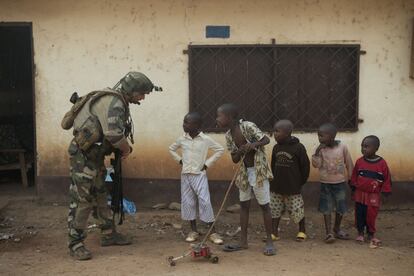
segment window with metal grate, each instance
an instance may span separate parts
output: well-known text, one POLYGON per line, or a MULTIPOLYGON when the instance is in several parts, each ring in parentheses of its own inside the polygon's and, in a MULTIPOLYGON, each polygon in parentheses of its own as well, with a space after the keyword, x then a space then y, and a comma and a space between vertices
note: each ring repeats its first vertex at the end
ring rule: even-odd
POLYGON ((268 45, 190 45, 188 50, 189 58, 189 75, 190 111, 197 111, 201 113, 204 122, 203 131, 218 132, 224 131, 215 127, 216 110, 221 104, 231 102, 238 105, 243 118, 255 122, 262 130, 271 131, 274 123, 280 119, 290 119, 295 125, 295 130, 308 131, 315 131, 322 123, 333 122, 341 131, 356 131, 358 127, 358 93, 360 45, 278 45, 270 44, 268 45))

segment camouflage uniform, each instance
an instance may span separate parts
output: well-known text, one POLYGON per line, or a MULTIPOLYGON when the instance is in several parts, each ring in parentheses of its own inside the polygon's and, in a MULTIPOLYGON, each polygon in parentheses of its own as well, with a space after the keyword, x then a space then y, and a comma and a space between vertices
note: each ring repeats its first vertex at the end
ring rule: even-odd
MULTIPOLYGON (((86 233, 87 221, 91 212, 96 220, 98 225, 103 233, 107 230, 114 230, 114 226, 111 211, 107 204, 107 189, 105 185, 105 180, 106 169, 104 163, 105 155, 111 154, 113 148, 124 139, 125 124, 128 117, 128 104, 118 97, 110 95, 105 95, 96 101, 90 108, 90 113, 98 118, 99 123, 102 129, 102 141, 94 144, 84 152, 73 139, 69 147, 70 163, 70 173, 72 181, 70 188, 70 206, 68 218, 69 236, 69 247, 72 248, 76 245, 80 246, 86 237, 86 233)), ((75 131, 80 127, 90 114, 88 108, 88 102, 75 119, 74 126, 75 131)))
POLYGON ((106 169, 104 163, 105 156, 111 154, 115 148, 120 148, 128 144, 130 117, 128 100, 134 93, 143 94, 148 94, 155 88, 156 92, 163 89, 154 86, 146 76, 137 72, 130 72, 112 89, 106 89, 89 93, 84 97, 76 99, 71 111, 67 112, 62 122, 62 128, 67 129, 73 128, 74 138, 71 142, 68 150, 70 157, 70 174, 72 182, 70 186, 70 205, 68 219, 68 230, 69 240, 68 244, 71 254, 81 260, 91 259, 90 252, 84 248, 83 242, 86 237, 86 229, 89 216, 92 213, 102 233, 101 245, 121 245, 129 243, 120 234, 116 233, 111 211, 107 204, 108 191, 105 185, 106 169))

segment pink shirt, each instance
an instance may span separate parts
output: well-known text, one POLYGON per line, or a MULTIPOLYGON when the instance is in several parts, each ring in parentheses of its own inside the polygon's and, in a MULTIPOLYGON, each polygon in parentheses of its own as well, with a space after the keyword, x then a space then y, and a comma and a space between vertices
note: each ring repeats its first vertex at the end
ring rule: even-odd
POLYGON ((340 143, 336 146, 332 147, 325 147, 320 150, 318 155, 312 155, 312 164, 314 167, 319 169, 320 175, 320 183, 335 184, 345 182, 352 177, 353 165, 352 159, 346 145, 340 143))

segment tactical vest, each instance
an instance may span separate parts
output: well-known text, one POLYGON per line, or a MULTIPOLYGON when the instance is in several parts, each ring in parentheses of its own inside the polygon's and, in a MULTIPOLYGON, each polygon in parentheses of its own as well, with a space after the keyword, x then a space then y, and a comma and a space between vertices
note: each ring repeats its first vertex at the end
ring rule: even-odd
MULTIPOLYGON (((100 123, 97 117, 91 112, 91 108, 96 101, 102 97, 108 95, 114 96, 120 99, 124 104, 126 115, 125 121, 127 121, 130 116, 128 104, 120 93, 114 90, 108 89, 105 89, 91 92, 77 100, 72 107, 70 111, 67 112, 62 120, 61 125, 63 129, 68 130, 73 127, 74 127, 73 133, 75 141, 81 150, 85 151, 91 147, 94 144, 98 142, 102 142, 103 135, 100 123), (82 117, 77 117, 82 110, 82 117), (76 125, 74 125, 76 119, 76 125)), ((127 137, 128 133, 125 134, 127 137)))

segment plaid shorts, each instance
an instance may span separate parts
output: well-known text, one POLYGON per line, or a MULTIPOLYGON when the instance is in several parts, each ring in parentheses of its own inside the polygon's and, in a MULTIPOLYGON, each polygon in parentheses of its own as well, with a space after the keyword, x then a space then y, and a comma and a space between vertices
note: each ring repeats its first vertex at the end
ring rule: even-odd
POLYGON ((270 198, 270 205, 272 218, 280 218, 285 211, 287 211, 289 215, 293 220, 296 225, 304 218, 304 202, 301 194, 289 195, 284 195, 278 194, 271 192, 270 198))

